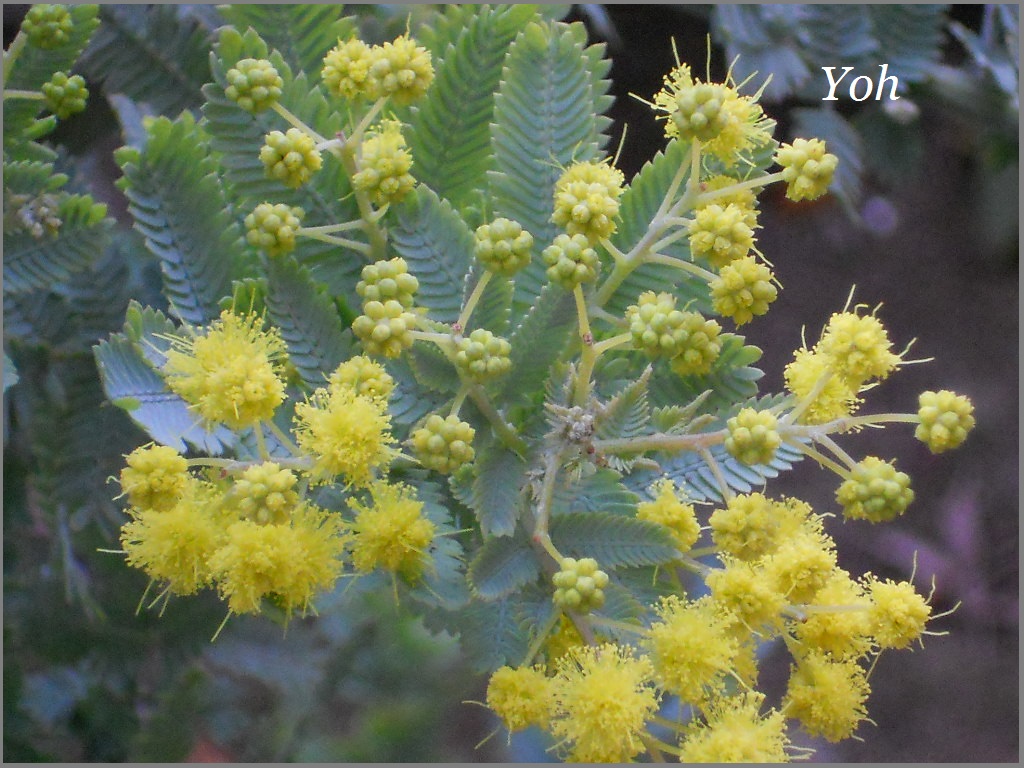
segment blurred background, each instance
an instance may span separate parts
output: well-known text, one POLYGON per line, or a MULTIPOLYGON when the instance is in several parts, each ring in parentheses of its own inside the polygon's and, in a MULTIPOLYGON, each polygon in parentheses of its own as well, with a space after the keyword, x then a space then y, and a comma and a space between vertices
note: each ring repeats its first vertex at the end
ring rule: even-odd
MULTIPOLYGON (((836 746, 804 739, 818 760, 900 762, 1017 762, 1019 755, 1019 377, 1019 204, 1018 5, 915 6, 903 17, 863 16, 856 6, 565 5, 566 20, 582 22, 612 58, 612 152, 628 123, 619 163, 629 179, 664 143, 661 126, 634 94, 650 100, 677 57, 720 81, 737 54, 733 76, 774 73, 762 105, 778 123, 777 139, 822 135, 844 163, 835 193, 813 204, 791 204, 773 188, 761 198, 759 245, 784 288, 770 313, 744 328, 749 342, 762 347, 763 391, 781 390, 783 369, 805 332, 810 342, 856 286, 854 302, 877 306, 897 349, 916 339, 908 357, 935 360, 907 366, 871 392, 865 411, 915 411, 921 390, 947 388, 972 397, 978 425, 960 451, 934 457, 900 425, 843 439, 851 454, 890 457, 912 478, 916 499, 904 517, 884 526, 829 521, 845 569, 904 579, 917 561, 915 583, 927 593, 934 577, 934 611, 958 610, 931 626, 947 635, 926 638, 924 649, 883 655, 872 677, 871 718, 855 739, 836 746), (874 77, 883 61, 902 76, 899 102, 852 101, 842 86, 836 104, 822 105, 828 82, 819 67, 851 65, 874 77)), ((88 347, 120 326, 124 306, 111 307, 109 328, 73 328, 80 345, 67 343, 68 320, 41 322, 25 333, 25 315, 5 309, 5 351, 15 357, 22 380, 4 394, 4 759, 8 761, 545 761, 547 743, 529 731, 507 743, 503 731, 476 748, 498 726, 485 708, 461 702, 484 699, 484 682, 462 665, 456 642, 398 614, 387 593, 353 589, 345 612, 320 604, 322 619, 294 621, 286 634, 266 620, 233 619, 215 644, 208 643, 223 609, 213 597, 174 601, 162 617, 134 610, 146 579, 96 549, 113 545, 121 515, 106 479, 141 436, 120 412, 102 405, 88 347)), ((84 186, 122 215, 110 152, 122 143, 99 66, 87 53, 82 65, 92 95, 88 109, 51 135, 84 186)), ((128 32, 152 33, 155 14, 201 38, 221 23, 213 6, 105 6, 101 21, 128 32)), ((834 510, 835 477, 806 461, 768 486, 769 494, 799 496, 819 511, 834 510)), ((365 40, 384 40, 429 20, 439 6, 356 6, 365 40)), ((777 691, 786 684, 787 656, 769 653, 761 682, 777 691)), ((150 264, 128 270, 140 301, 157 304, 150 264)), ((28 6, 4 5, 4 39, 9 45, 28 6)))

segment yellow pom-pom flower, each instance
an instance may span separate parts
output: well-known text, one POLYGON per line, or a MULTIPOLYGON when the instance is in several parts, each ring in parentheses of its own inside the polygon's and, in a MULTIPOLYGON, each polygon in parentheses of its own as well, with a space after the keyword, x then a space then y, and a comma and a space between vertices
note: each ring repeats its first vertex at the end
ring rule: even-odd
POLYGON ((150 444, 136 449, 126 457, 126 466, 120 473, 121 486, 131 505, 140 509, 167 510, 174 506, 184 494, 192 479, 188 472, 187 460, 171 447, 150 444))
POLYGON ((729 454, 746 465, 770 464, 781 444, 781 437, 777 428, 777 418, 771 411, 759 411, 753 408, 743 408, 733 417, 727 420, 728 435, 724 445, 729 454))
POLYGON ((713 541, 721 552, 745 561, 754 560, 774 550, 777 543, 779 517, 775 502, 761 494, 755 493, 739 494, 728 500, 725 508, 716 510, 709 518, 713 541))
POLYGON ((554 188, 554 211, 550 220, 564 229, 570 236, 578 234, 583 235, 593 245, 615 233, 617 226, 614 220, 619 212, 619 199, 623 192, 624 175, 607 162, 579 162, 570 166, 558 179, 554 188))
POLYGON ((140 568, 154 581, 165 586, 169 593, 181 595, 192 594, 211 583, 212 575, 208 561, 223 541, 224 529, 218 517, 214 514, 212 497, 206 488, 197 488, 166 510, 143 509, 136 512, 134 518, 122 527, 120 539, 128 565, 140 568))
POLYGON ((339 515, 326 512, 308 503, 303 503, 294 509, 287 523, 262 525, 251 520, 240 521, 228 526, 225 543, 211 557, 209 563, 221 597, 227 601, 230 612, 234 614, 260 613, 264 598, 272 599, 289 617, 297 611, 305 615, 317 593, 331 589, 340 575, 345 541, 344 527, 339 515))
POLYGON ((870 604, 863 587, 851 578, 849 574, 841 569, 836 568, 825 583, 816 593, 808 608, 805 619, 792 623, 793 634, 804 647, 821 651, 838 660, 858 658, 871 649, 870 627, 867 610, 870 604))
POLYGON ((739 643, 731 631, 729 618, 718 611, 713 603, 706 599, 690 603, 673 596, 661 601, 656 610, 659 620, 651 626, 645 644, 649 650, 654 669, 654 675, 660 686, 672 693, 679 695, 684 702, 702 704, 709 695, 723 690, 739 650, 739 643))
POLYGON ((792 669, 783 706, 784 714, 799 721, 809 735, 823 737, 832 743, 852 736, 860 722, 867 718, 865 703, 870 691, 865 670, 855 661, 834 661, 821 652, 811 652, 799 658, 792 669))
POLYGON ((414 490, 402 484, 389 484, 382 481, 369 486, 372 503, 366 504, 357 499, 349 499, 348 504, 357 514, 352 526, 353 536, 351 547, 352 561, 357 570, 366 573, 379 568, 402 576, 409 581, 415 581, 421 574, 428 561, 427 551, 434 537, 436 526, 423 514, 423 503, 416 499, 414 490))
POLYGON ((793 361, 785 367, 784 376, 787 389, 805 406, 796 420, 802 424, 821 424, 851 415, 856 409, 860 401, 857 396, 858 387, 853 387, 844 379, 833 372, 831 358, 819 352, 802 348, 795 352, 793 361))
POLYGON ((910 487, 910 479, 907 474, 896 470, 894 463, 885 461, 877 457, 868 456, 855 466, 846 480, 841 484, 836 493, 837 500, 843 507, 843 514, 848 519, 863 519, 875 523, 887 521, 903 514, 914 498, 914 492, 910 487))
POLYGON ((413 39, 403 35, 382 46, 374 46, 370 54, 372 61, 369 72, 377 84, 377 92, 379 96, 389 96, 396 105, 407 105, 419 99, 428 89, 434 78, 434 70, 430 53, 413 39))
POLYGON ((804 528, 781 539, 775 551, 761 563, 767 577, 773 581, 777 590, 791 603, 806 603, 814 599, 817 593, 827 582, 837 565, 835 546, 831 538, 820 532, 804 528))
POLYGON ((706 716, 706 723, 695 722, 687 728, 680 746, 680 761, 688 763, 778 763, 791 761, 786 749, 790 744, 785 727, 785 718, 781 712, 772 710, 762 717, 760 709, 765 698, 763 694, 751 692, 717 700, 706 716))
POLYGON ((358 395, 386 402, 395 387, 394 379, 390 376, 381 364, 365 356, 359 355, 341 363, 329 377, 329 389, 350 387, 358 395))
POLYGON ((657 710, 658 694, 651 684, 652 666, 648 659, 635 657, 629 648, 610 643, 598 647, 586 646, 572 650, 558 661, 558 672, 551 682, 552 696, 555 704, 550 731, 560 743, 568 747, 569 759, 574 762, 626 762, 645 749, 641 738, 647 719, 657 710))
POLYGON ((915 431, 915 437, 926 444, 933 453, 939 453, 956 448, 964 441, 975 424, 973 405, 968 398, 948 390, 922 392, 919 398, 919 414, 920 422, 915 431))
POLYGON ((360 146, 358 164, 360 169, 352 178, 353 187, 357 190, 367 192, 378 205, 401 201, 412 190, 416 182, 410 172, 413 160, 401 131, 401 122, 386 119, 375 130, 370 132, 360 146))
POLYGON ((785 597, 780 593, 771 579, 761 569, 750 563, 723 556, 723 567, 711 571, 706 577, 706 582, 715 601, 749 629, 757 631, 762 628, 777 629, 781 622, 780 614, 786 604, 785 597))
POLYGON ((828 190, 838 163, 838 158, 834 155, 826 152, 826 144, 823 140, 797 138, 790 144, 783 144, 776 153, 775 161, 783 167, 782 176, 787 183, 786 197, 794 201, 806 199, 811 200, 818 198, 828 190))
POLYGON ((339 98, 375 100, 380 94, 380 82, 369 73, 375 58, 369 46, 354 36, 347 41, 343 42, 339 40, 338 44, 325 55, 321 74, 324 84, 330 93, 339 98))
POLYGON ((329 390, 317 389, 306 402, 297 404, 295 411, 296 424, 295 435, 300 448, 314 458, 311 476, 318 481, 330 481, 339 476, 349 485, 368 486, 376 470, 387 465, 395 455, 390 427, 390 417, 382 400, 360 395, 350 388, 336 387, 329 390))
POLYGON ((680 552, 685 553, 693 547, 700 535, 700 526, 693 506, 682 501, 679 497, 673 482, 666 478, 655 483, 650 489, 657 495, 654 500, 639 503, 637 507, 637 518, 643 520, 660 524, 669 530, 680 552))
POLYGON ((916 592, 910 581, 896 582, 888 579, 884 581, 869 576, 867 583, 871 606, 868 612, 868 620, 870 624, 870 632, 880 649, 904 649, 922 636, 931 613, 931 607, 925 598, 916 592))
POLYGON ((259 524, 275 523, 282 524, 289 520, 292 512, 299 503, 299 496, 295 489, 298 479, 293 471, 281 467, 277 462, 268 461, 247 468, 242 471, 225 498, 228 507, 236 511, 239 516, 259 524))
POLYGON ((723 206, 713 203, 695 211, 693 222, 688 227, 691 253, 696 257, 703 257, 716 268, 721 269, 733 261, 745 257, 754 246, 754 230, 747 224, 745 210, 732 203, 723 206))
POLYGON ((518 731, 533 725, 547 728, 550 721, 551 704, 550 681, 540 667, 526 667, 512 668, 504 665, 492 674, 488 684, 486 696, 487 704, 502 721, 509 731, 518 731))
POLYGON ((243 429, 270 419, 284 397, 283 364, 285 345, 277 329, 263 330, 261 318, 252 314, 241 316, 225 310, 203 333, 173 339, 162 372, 170 389, 181 397, 208 423, 224 424, 233 429, 243 429))
POLYGON ((759 261, 753 256, 748 255, 724 265, 721 269, 718 276, 709 283, 713 309, 722 316, 732 318, 737 328, 751 321, 753 317, 766 314, 769 306, 778 297, 778 289, 773 282, 774 278, 769 267, 759 261))
POLYGON ((265 142, 260 151, 259 157, 265 168, 266 174, 269 178, 280 180, 285 186, 295 189, 305 184, 322 165, 322 157, 313 138, 296 128, 289 128, 285 134, 280 131, 272 131, 266 135, 265 142))
POLYGON ((854 312, 840 312, 832 315, 815 350, 829 360, 830 368, 847 382, 852 389, 859 389, 861 385, 873 379, 882 380, 898 367, 901 358, 891 351, 891 343, 886 330, 878 319, 872 315, 859 315, 854 312))

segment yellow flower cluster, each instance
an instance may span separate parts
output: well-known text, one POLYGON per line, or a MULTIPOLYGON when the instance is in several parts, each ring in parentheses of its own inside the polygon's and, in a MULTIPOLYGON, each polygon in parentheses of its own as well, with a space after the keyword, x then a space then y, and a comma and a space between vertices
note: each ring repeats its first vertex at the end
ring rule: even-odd
POLYGON ((276 329, 264 329, 262 319, 254 314, 242 316, 226 310, 202 333, 193 331, 190 336, 173 336, 162 372, 169 388, 184 399, 206 424, 223 424, 233 429, 252 427, 271 418, 275 410, 284 400, 283 360, 286 356, 284 341, 276 329))
POLYGON ((855 311, 844 311, 832 315, 818 342, 811 350, 798 349, 793 360, 785 369, 786 386, 801 402, 802 412, 798 420, 805 424, 819 424, 852 414, 860 402, 858 394, 871 384, 883 380, 901 364, 901 356, 892 351, 892 344, 882 323, 873 315, 862 315, 855 311))
POLYGON ((122 549, 129 565, 142 569, 161 590, 158 599, 214 588, 227 605, 230 614, 260 613, 269 602, 289 616, 309 611, 317 594, 332 589, 348 561, 356 573, 382 569, 414 582, 430 564, 429 551, 437 526, 426 517, 413 489, 378 479, 396 454, 387 403, 395 381, 378 362, 358 356, 339 364, 322 387, 294 407, 294 442, 271 420, 286 391, 278 373, 284 344, 277 332, 264 330, 260 319, 226 312, 201 334, 172 339, 163 372, 171 388, 183 396, 207 421, 255 431, 261 459, 188 459, 169 446, 145 445, 129 454, 119 477, 130 515, 121 532, 122 549), (328 483, 346 486, 350 494, 368 488, 372 504, 349 496, 350 520, 307 499, 308 486, 328 483), (270 457, 266 447, 265 427, 293 454, 286 458, 270 457), (275 397, 256 397, 271 389, 275 397))
POLYGON ((325 56, 322 74, 323 82, 331 93, 341 98, 374 100, 389 97, 397 105, 407 105, 421 97, 433 81, 434 71, 430 53, 413 39, 403 35, 381 46, 370 46, 355 37, 342 41, 325 56))
MULTIPOLYGON (((835 741, 851 737, 867 717, 868 673, 878 652, 906 647, 924 635, 932 608, 909 582, 882 581, 870 574, 857 581, 838 565, 834 543, 809 505, 794 498, 772 499, 755 492, 734 497, 709 517, 710 535, 720 562, 703 576, 710 593, 696 599, 674 594, 657 602, 651 624, 634 626, 635 644, 585 641, 566 618, 544 646, 547 664, 500 668, 491 676, 486 702, 511 732, 535 725, 549 732, 563 757, 584 762, 628 762, 647 749, 669 751, 687 762, 788 761, 796 754, 786 728, 799 725, 807 734, 835 741), (782 638, 793 659, 787 686, 776 708, 765 708, 765 695, 756 690, 758 645, 774 637, 782 638), (690 722, 671 723, 655 715, 660 700, 671 694, 696 714, 690 722), (666 726, 676 734, 676 744, 666 744, 661 734, 666 726)), ((673 484, 665 479, 651 487, 656 501, 640 503, 637 517, 673 526, 683 520, 683 551, 689 550, 701 534, 691 508, 679 498, 673 484)))

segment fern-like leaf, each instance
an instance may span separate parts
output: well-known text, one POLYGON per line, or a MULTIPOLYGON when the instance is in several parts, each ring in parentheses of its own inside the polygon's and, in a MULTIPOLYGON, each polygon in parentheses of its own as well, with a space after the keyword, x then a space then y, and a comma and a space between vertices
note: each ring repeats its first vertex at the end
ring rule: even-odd
POLYGON ((61 223, 55 234, 44 233, 38 238, 29 230, 5 226, 3 241, 4 247, 3 270, 3 295, 24 293, 29 291, 52 288, 56 284, 66 282, 74 275, 88 269, 107 246, 112 220, 106 218, 106 205, 95 203, 90 196, 68 195, 61 199, 56 214, 61 223))
POLYGON ((511 336, 511 370, 503 380, 502 399, 513 402, 528 399, 542 390, 553 365, 560 357, 575 323, 575 305, 571 294, 554 285, 548 285, 539 295, 534 304, 511 336))
POLYGON ((105 92, 123 94, 139 102, 146 102, 158 113, 173 117, 184 109, 196 109, 201 103, 201 88, 211 78, 208 53, 210 45, 209 33, 195 19, 184 16, 177 7, 169 5, 141 6, 119 5, 103 5, 100 12, 101 25, 82 58, 81 68, 92 81, 103 82, 105 92))
POLYGON ((234 436, 227 429, 219 428, 212 433, 205 430, 197 423, 197 418, 182 399, 168 390, 159 374, 148 363, 137 345, 123 334, 115 334, 95 347, 95 355, 104 391, 108 399, 116 406, 123 409, 154 440, 182 452, 186 450, 186 441, 206 453, 213 455, 220 454, 234 442, 234 436))
POLYGON ((295 366, 306 385, 311 389, 324 385, 326 378, 339 364, 350 356, 352 348, 351 334, 343 329, 336 307, 330 297, 310 277, 308 270, 302 269, 291 257, 266 259, 267 291, 265 300, 269 317, 282 334, 287 344, 290 362, 295 366))
POLYGON ((513 536, 486 539, 469 566, 468 574, 474 594, 486 600, 494 600, 506 596, 538 578, 541 572, 537 556, 530 544, 529 537, 520 526, 513 536))
POLYGON ((351 18, 341 16, 343 6, 332 4, 321 5, 299 4, 233 4, 221 7, 220 13, 229 22, 241 30, 251 27, 266 41, 269 47, 277 50, 294 70, 312 74, 319 73, 322 68, 324 55, 342 38, 346 38, 355 31, 351 18))
POLYGON ((514 531, 522 509, 523 489, 527 480, 528 465, 519 456, 495 443, 485 444, 477 449, 472 487, 471 507, 479 520, 481 530, 485 536, 510 536, 514 531))
MULTIPOLYGON (((516 220, 532 233, 538 246, 544 248, 559 232, 550 220, 553 210, 553 188, 559 176, 571 162, 597 159, 606 139, 601 133, 609 122, 601 116, 610 103, 607 81, 602 79, 608 70, 608 62, 601 57, 602 47, 586 49, 586 30, 579 24, 530 23, 520 32, 509 49, 496 98, 491 137, 494 153, 494 169, 490 174, 495 214, 516 220)), ((547 282, 543 262, 537 258, 516 277, 516 304, 531 305, 547 282)))
MULTIPOLYGON (((71 72, 98 26, 99 5, 83 4, 68 7, 73 26, 66 41, 55 49, 45 50, 30 44, 23 46, 9 73, 5 65, 4 90, 39 91, 56 71, 71 72)), ((40 154, 53 154, 34 152, 28 139, 35 138, 52 130, 56 123, 53 119, 35 120, 42 108, 41 101, 5 97, 3 112, 3 143, 5 159, 43 159, 40 154)))
POLYGON ((629 517, 599 513, 573 513, 552 518, 550 532, 553 543, 564 554, 576 557, 594 557, 603 569, 609 570, 617 568, 659 564, 670 562, 676 557, 677 549, 667 529, 661 525, 629 517))
POLYGON ((151 123, 145 149, 123 148, 115 155, 125 176, 118 182, 127 197, 136 228, 145 238, 147 248, 159 259, 163 275, 165 293, 175 313, 186 322, 201 324, 219 315, 219 299, 229 293, 232 269, 243 270, 247 256, 240 227, 228 216, 226 199, 202 133, 189 113, 183 113, 175 122, 160 117, 151 123))
POLYGON ((502 65, 509 45, 533 14, 533 8, 512 6, 496 9, 483 6, 457 30, 457 36, 440 52, 435 81, 413 115, 410 144, 416 161, 414 172, 417 177, 458 208, 469 202, 479 202, 484 190, 486 172, 490 166, 490 126, 494 109, 494 95, 501 77, 502 65))
POLYGON ((394 223, 390 228, 393 250, 406 260, 410 271, 419 279, 419 289, 416 296, 417 305, 426 308, 428 318, 449 325, 458 319, 462 301, 462 285, 473 254, 473 235, 466 224, 448 202, 439 198, 435 192, 425 185, 419 185, 415 192, 394 209, 394 223))

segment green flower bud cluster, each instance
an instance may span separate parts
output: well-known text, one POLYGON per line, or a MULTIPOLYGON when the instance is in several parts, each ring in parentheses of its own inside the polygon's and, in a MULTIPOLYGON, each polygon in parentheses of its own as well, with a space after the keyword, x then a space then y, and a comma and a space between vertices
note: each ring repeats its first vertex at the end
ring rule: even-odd
POLYGON ((414 340, 411 333, 417 327, 417 316, 409 311, 397 299, 389 299, 384 302, 373 300, 364 303, 363 314, 354 319, 352 326, 353 332, 361 341, 367 353, 392 358, 398 357, 405 350, 412 346, 414 340))
POLYGON ((726 100, 726 87, 721 84, 695 82, 689 87, 683 88, 675 94, 675 108, 670 118, 678 130, 679 137, 687 141, 694 139, 704 142, 710 141, 719 135, 726 126, 728 117, 722 108, 726 100))
POLYGON ((623 193, 624 176, 621 171, 604 162, 578 162, 569 167, 556 182, 554 190, 554 209, 550 221, 562 227, 571 235, 581 234, 591 243, 596 243, 614 233, 617 228, 615 221, 620 209, 619 199, 623 193))
POLYGON ((254 113, 264 111, 277 102, 282 93, 283 81, 275 67, 266 59, 246 58, 238 61, 226 74, 228 85, 225 89, 225 95, 246 111, 254 113))
POLYGON ((777 427, 777 420, 774 414, 769 411, 758 411, 752 408, 745 408, 727 421, 728 436, 725 441, 725 448, 732 456, 741 462, 748 465, 767 464, 772 460, 781 444, 781 439, 777 427))
POLYGON ((527 266, 531 260, 531 251, 534 241, 533 236, 517 222, 506 218, 497 218, 489 224, 482 225, 475 230, 474 254, 484 267, 495 273, 507 276, 511 276, 527 266))
POLYGON ((412 309, 419 284, 417 278, 408 271, 408 264, 403 258, 397 257, 389 260, 383 260, 364 266, 361 273, 362 279, 357 283, 356 290, 365 303, 371 301, 384 302, 390 300, 398 301, 404 309, 412 309))
POLYGON ((453 414, 443 418, 437 414, 431 414, 420 428, 412 433, 411 440, 416 457, 424 467, 446 474, 452 473, 473 460, 475 455, 472 445, 476 430, 453 414))
POLYGON ((766 314, 770 304, 779 296, 770 268, 751 255, 747 255, 728 264, 721 268, 719 276, 710 282, 712 305, 715 311, 722 316, 732 318, 737 327, 742 326, 757 316, 766 314))
POLYGON ((409 172, 414 161, 401 132, 401 122, 389 120, 384 122, 361 143, 359 158, 359 171, 351 178, 354 189, 369 193, 378 205, 401 201, 415 185, 415 179, 409 172))
POLYGON ((49 82, 43 84, 41 89, 48 109, 60 119, 66 119, 72 115, 84 111, 89 94, 83 78, 77 74, 69 77, 66 73, 58 71, 54 73, 49 82))
POLYGON ((587 613, 604 605, 605 599, 604 589, 607 585, 609 580, 608 574, 598 568, 598 562, 592 558, 573 559, 568 557, 563 559, 559 565, 560 569, 552 578, 552 582, 556 588, 553 597, 554 603, 559 607, 581 613, 587 613))
POLYGON ((923 392, 919 397, 919 408, 918 415, 921 421, 915 431, 915 437, 926 444, 933 453, 939 453, 956 448, 965 441, 968 433, 975 425, 974 410, 972 403, 968 398, 948 390, 923 392))
POLYGON ((38 4, 31 7, 24 18, 21 28, 32 45, 45 50, 53 50, 66 42, 73 28, 73 22, 67 8, 63 5, 38 4))
POLYGON ((543 250, 542 256, 548 267, 546 272, 549 279, 570 291, 580 284, 592 282, 596 279, 600 266, 598 254, 590 245, 588 240, 583 234, 568 235, 562 234, 557 236, 552 244, 543 250))
POLYGON ((278 180, 290 188, 297 188, 308 182, 314 172, 318 171, 322 164, 321 154, 312 138, 296 128, 290 128, 287 132, 273 131, 267 135, 259 156, 268 177, 278 180))
POLYGON ((676 309, 676 298, 670 294, 647 291, 638 296, 638 303, 627 308, 626 316, 635 349, 643 351, 651 359, 662 357, 671 359, 674 367, 680 375, 707 373, 720 351, 718 336, 720 328, 716 322, 704 318, 698 312, 686 312, 676 309))
POLYGON ((430 53, 413 39, 403 36, 381 46, 369 46, 354 36, 345 42, 341 42, 325 56, 322 77, 325 85, 332 94, 341 98, 374 100, 390 96, 395 104, 407 105, 421 97, 433 81, 434 70, 430 53))
POLYGON ((738 205, 730 203, 724 206, 710 204, 696 211, 693 222, 689 225, 689 241, 692 255, 704 258, 715 267, 721 269, 733 261, 745 257, 754 245, 754 232, 748 224, 746 210, 738 205))
POLYGON ((826 152, 826 143, 819 139, 805 139, 797 138, 791 145, 783 144, 776 153, 775 161, 783 167, 782 175, 787 184, 786 197, 794 201, 816 199, 826 192, 831 182, 839 159, 834 155, 826 152))
POLYGON ((886 462, 879 458, 868 456, 855 466, 849 479, 842 483, 836 493, 837 500, 843 507, 844 516, 849 519, 864 519, 874 522, 888 521, 902 514, 914 498, 909 476, 896 470, 893 462, 886 462))
POLYGON ((236 480, 227 498, 235 506, 242 517, 259 524, 286 524, 290 518, 292 510, 298 505, 299 496, 295 488, 298 478, 291 470, 282 468, 277 463, 269 461, 246 468, 236 480))
POLYGON ((510 354, 511 346, 507 340, 497 336, 485 329, 476 329, 469 336, 459 339, 455 356, 455 364, 473 380, 481 382, 500 376, 507 372, 511 366, 510 354))
POLYGON ((303 209, 282 204, 261 203, 249 214, 245 217, 244 222, 247 231, 246 238, 248 243, 263 250, 269 256, 273 257, 289 253, 295 249, 296 241, 296 233, 300 227, 304 214, 303 209))
POLYGON ((683 312, 683 319, 676 332, 677 344, 677 353, 670 359, 670 367, 678 376, 703 375, 709 373, 717 360, 721 351, 721 342, 719 338, 721 327, 715 320, 704 318, 699 312, 683 312))
POLYGON ((359 395, 373 399, 386 402, 395 387, 394 380, 380 363, 363 356, 355 356, 341 363, 329 377, 329 385, 332 389, 346 387, 351 389, 359 395))

